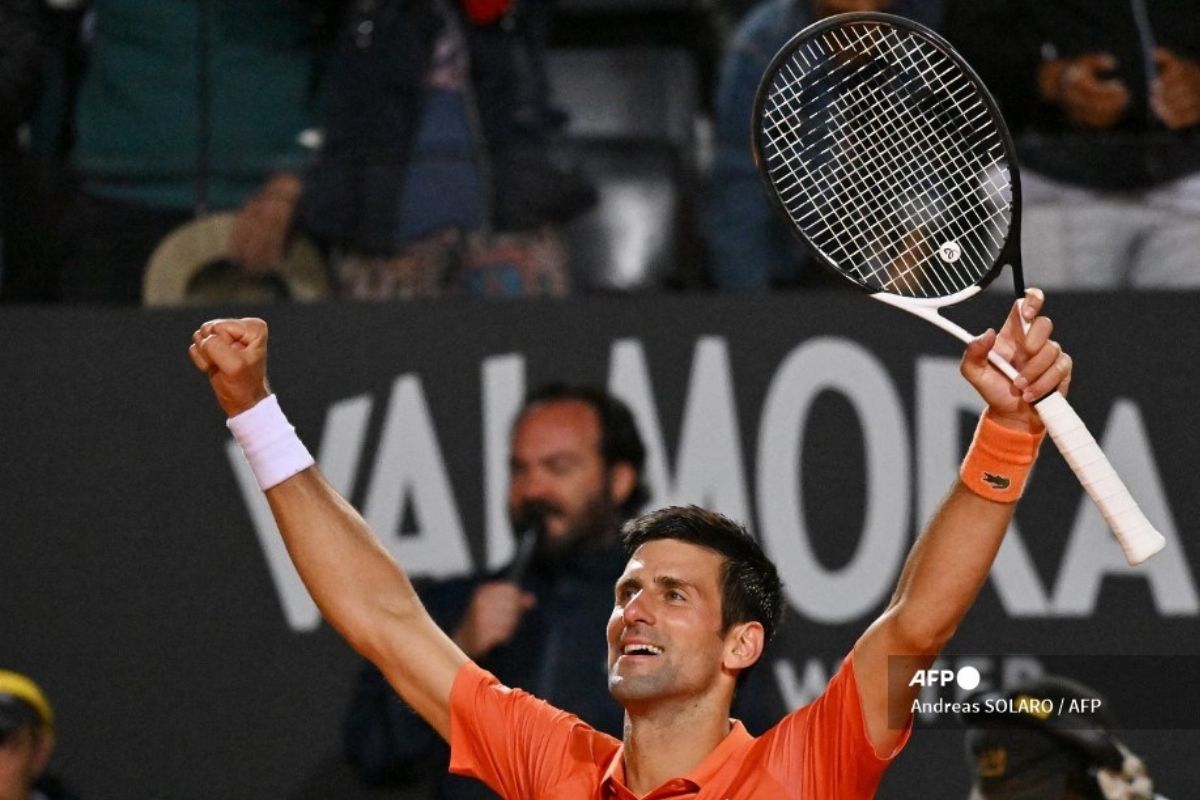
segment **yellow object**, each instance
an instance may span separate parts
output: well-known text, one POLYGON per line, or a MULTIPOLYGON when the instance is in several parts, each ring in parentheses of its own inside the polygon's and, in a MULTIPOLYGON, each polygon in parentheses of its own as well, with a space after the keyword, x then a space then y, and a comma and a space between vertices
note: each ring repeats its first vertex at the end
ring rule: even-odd
POLYGON ((39 687, 30 679, 23 675, 12 671, 0 670, 0 694, 6 694, 20 699, 29 704, 38 714, 47 728, 53 728, 54 713, 47 699, 39 687))

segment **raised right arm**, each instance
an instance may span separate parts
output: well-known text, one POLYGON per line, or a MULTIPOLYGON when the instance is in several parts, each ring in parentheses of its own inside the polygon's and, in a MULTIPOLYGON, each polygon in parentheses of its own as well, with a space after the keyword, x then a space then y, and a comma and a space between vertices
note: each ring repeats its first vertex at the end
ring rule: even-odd
MULTIPOLYGON (((267 488, 264 492, 294 565, 321 612, 354 649, 377 665, 404 700, 445 738, 449 738, 450 692, 456 675, 468 658, 427 614, 405 572, 378 541, 357 511, 331 487, 314 465, 267 488)), ((218 401, 231 419, 253 408, 271 394, 266 380, 267 324, 260 319, 207 321, 194 335, 189 354, 197 368, 207 373, 218 401)))

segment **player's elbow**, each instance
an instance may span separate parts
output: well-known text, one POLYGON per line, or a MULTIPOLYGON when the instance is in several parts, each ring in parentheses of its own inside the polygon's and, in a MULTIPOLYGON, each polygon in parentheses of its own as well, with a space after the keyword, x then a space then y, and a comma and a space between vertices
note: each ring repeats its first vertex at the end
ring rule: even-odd
POLYGON ((390 658, 396 647, 396 633, 410 628, 417 623, 419 609, 406 606, 389 605, 383 602, 349 604, 333 613, 326 613, 327 617, 351 647, 366 659, 377 665, 390 658))
POLYGON ((346 636, 347 642, 362 656, 388 674, 388 670, 384 669, 384 665, 397 660, 397 651, 406 651, 403 632, 412 630, 421 620, 423 609, 377 607, 371 609, 370 613, 364 615, 346 636))
POLYGON ((957 630, 957 620, 948 620, 924 610, 910 607, 901 602, 889 612, 889 638, 892 642, 892 652, 901 653, 935 655, 941 651, 957 630))

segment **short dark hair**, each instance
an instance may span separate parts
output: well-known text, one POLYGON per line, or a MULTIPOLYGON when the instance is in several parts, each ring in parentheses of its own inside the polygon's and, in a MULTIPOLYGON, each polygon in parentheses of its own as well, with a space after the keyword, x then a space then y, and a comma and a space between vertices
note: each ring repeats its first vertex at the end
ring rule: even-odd
MULTIPOLYGON (((626 552, 630 557, 645 542, 663 539, 677 540, 707 548, 725 557, 719 577, 722 596, 722 632, 727 631, 734 624, 755 621, 763 626, 765 642, 772 641, 783 618, 782 584, 775 566, 767 557, 758 543, 743 526, 721 514, 692 505, 670 507, 650 512, 626 523, 622 532, 626 552)), ((744 670, 739 679, 748 672, 744 670)))
POLYGON ((517 423, 535 406, 556 402, 578 401, 586 404, 596 413, 601 433, 600 452, 607 468, 623 462, 630 464, 636 472, 636 485, 619 510, 626 518, 635 515, 650 497, 643 478, 646 450, 632 412, 626 404, 604 390, 592 386, 574 385, 557 382, 541 386, 528 394, 517 416, 517 423))

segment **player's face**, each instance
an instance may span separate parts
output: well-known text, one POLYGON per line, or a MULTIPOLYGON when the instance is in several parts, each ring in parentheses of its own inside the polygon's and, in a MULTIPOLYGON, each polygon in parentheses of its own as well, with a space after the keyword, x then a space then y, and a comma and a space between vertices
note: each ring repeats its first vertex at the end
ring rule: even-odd
POLYGON ((601 436, 600 422, 594 409, 583 401, 563 400, 535 405, 524 414, 514 428, 511 447, 509 509, 512 519, 520 518, 523 506, 537 502, 549 509, 545 520, 547 544, 551 549, 561 550, 578 540, 599 534, 611 528, 614 522, 614 504, 609 496, 610 490, 606 466, 600 450, 601 436))
POLYGON ((30 727, 25 727, 0 738, 0 798, 27 798, 30 787, 40 774, 45 765, 49 744, 46 737, 40 736, 30 727))
POLYGON ((704 547, 676 540, 664 539, 647 542, 634 553, 616 584, 614 609, 607 628, 610 691, 628 710, 643 702, 692 697, 716 690, 726 646, 722 630, 722 601, 719 578, 724 557, 704 547))

